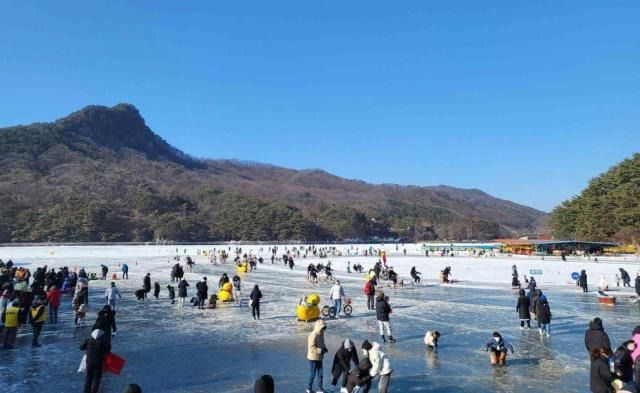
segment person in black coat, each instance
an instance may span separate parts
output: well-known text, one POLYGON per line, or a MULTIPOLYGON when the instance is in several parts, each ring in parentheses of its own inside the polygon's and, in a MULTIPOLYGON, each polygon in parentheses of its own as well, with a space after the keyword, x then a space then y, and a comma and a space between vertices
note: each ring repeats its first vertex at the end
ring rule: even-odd
POLYGON ((631 382, 633 379, 633 360, 631 354, 635 349, 637 344, 632 340, 628 340, 621 345, 614 353, 613 357, 614 357, 615 372, 619 377, 620 380, 625 383, 631 382))
POLYGON ((523 329, 526 321, 527 328, 531 329, 530 322, 531 317, 529 309, 530 307, 530 303, 529 298, 525 294, 525 290, 520 288, 519 293, 519 297, 516 306, 516 310, 518 313, 520 321, 520 328, 523 329))
POLYGON ((103 340, 110 344, 112 335, 115 335, 117 328, 116 329, 115 311, 113 311, 109 305, 105 305, 101 311, 98 314, 96 321, 93 326, 92 331, 98 329, 104 332, 103 340))
POLYGON ((111 348, 110 344, 104 339, 104 332, 99 329, 94 329, 91 334, 91 337, 86 339, 80 347, 80 350, 86 351, 86 375, 83 393, 96 393, 98 392, 103 370, 103 363, 105 355, 110 352, 111 348))
POLYGON ((376 315, 378 323, 380 335, 383 342, 387 342, 383 331, 386 329, 387 334, 391 343, 395 342, 394 338, 393 338, 390 325, 389 316, 391 314, 392 310, 387 300, 387 299, 382 291, 378 291, 376 295, 376 315))
POLYGON ((342 375, 342 387, 346 389, 349 369, 350 371, 350 363, 353 362, 354 366, 357 367, 359 363, 357 352, 354 344, 348 339, 346 339, 337 351, 334 356, 332 367, 332 373, 333 377, 332 382, 332 391, 334 391, 338 381, 342 375))
POLYGON ((545 332, 550 336, 550 325, 552 316, 548 302, 545 295, 541 295, 538 300, 536 307, 536 312, 537 320, 540 325, 539 331, 542 336, 545 332))
MULTIPOLYGON (((356 386, 362 387, 366 392, 370 388, 373 377, 369 374, 372 367, 372 364, 368 358, 364 357, 359 363, 357 368, 351 371, 348 375, 346 388, 347 392, 351 393, 356 386)), ((365 341, 369 346, 368 341, 365 341)))
POLYGON ((250 295, 251 305, 252 311, 252 315, 254 319, 260 319, 260 299, 262 298, 262 294, 257 284, 255 284, 253 289, 250 295))
POLYGON ((602 321, 600 318, 594 318, 594 320, 590 322, 588 331, 586 329, 584 340, 586 349, 590 354, 594 349, 604 348, 611 352, 611 347, 609 338, 606 332, 604 331, 602 321))
POLYGON ((585 270, 581 270, 581 272, 578 280, 578 284, 583 290, 583 292, 588 292, 588 286, 587 275, 585 270))
POLYGON ((611 373, 608 361, 612 351, 606 348, 598 348, 591 351, 590 388, 591 392, 596 393, 613 393, 614 389, 611 384, 614 379, 614 375, 611 373))
POLYGON ((623 268, 619 268, 620 274, 620 276, 623 282, 623 287, 631 287, 630 283, 631 279, 629 273, 625 270, 623 268))
POLYGON ((187 287, 189 287, 189 285, 185 279, 183 279, 179 282, 178 287, 178 295, 179 299, 178 300, 180 306, 182 307, 185 299, 188 295, 187 291, 187 287))
POLYGON ((198 282, 196 285, 197 294, 198 298, 198 308, 200 309, 204 309, 204 303, 208 296, 208 291, 207 278, 203 277, 202 281, 198 282))
POLYGON ((182 266, 178 265, 178 266, 176 270, 176 276, 177 280, 182 280, 182 279, 184 275, 184 270, 182 266))
POLYGON ((154 285, 154 296, 157 300, 159 298, 160 290, 161 290, 160 285, 158 282, 155 282, 154 285))
POLYGON ((172 305, 175 303, 175 289, 173 286, 169 285, 167 285, 168 295, 172 305))
POLYGON ((224 272, 219 281, 219 287, 221 290, 224 284, 229 282, 229 278, 226 273, 225 274, 224 272))
POLYGON ((640 275, 639 273, 635 279, 635 291, 637 296, 640 297, 640 275))
POLYGON ((143 281, 143 288, 145 292, 145 298, 146 300, 147 293, 151 291, 151 284, 150 273, 147 273, 144 278, 143 281))
POLYGON ((539 299, 542 295, 542 291, 539 289, 535 289, 535 290, 532 297, 531 295, 531 291, 529 292, 530 304, 530 312, 533 313, 533 317, 535 318, 539 329, 541 326, 539 321, 537 321, 536 307, 539 299))

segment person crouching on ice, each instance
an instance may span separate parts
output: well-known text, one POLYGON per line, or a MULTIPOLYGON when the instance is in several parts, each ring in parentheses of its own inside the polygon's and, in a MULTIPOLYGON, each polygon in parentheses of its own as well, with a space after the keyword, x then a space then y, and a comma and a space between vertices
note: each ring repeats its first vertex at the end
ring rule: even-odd
POLYGON ((437 331, 427 331, 424 338, 424 342, 427 347, 427 348, 432 349, 437 351, 438 345, 438 340, 441 334, 437 331))
POLYGON ((509 349, 513 355, 514 351, 512 345, 505 341, 502 337, 499 332, 493 332, 492 339, 485 344, 485 351, 490 351, 491 355, 491 364, 494 365, 498 364, 501 365, 505 365, 506 363, 507 352, 509 349))

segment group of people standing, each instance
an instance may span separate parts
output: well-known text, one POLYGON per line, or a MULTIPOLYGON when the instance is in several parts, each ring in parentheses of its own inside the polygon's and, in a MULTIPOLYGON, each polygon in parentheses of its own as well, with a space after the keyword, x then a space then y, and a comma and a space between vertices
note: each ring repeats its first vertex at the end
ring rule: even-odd
POLYGON ((596 317, 589 323, 589 328, 585 333, 584 342, 591 361, 590 376, 590 388, 592 393, 603 393, 626 392, 635 393, 640 391, 640 325, 632 331, 629 339, 625 341, 613 352, 609 337, 604 329, 602 320, 596 317))
MULTIPOLYGON (((368 393, 374 379, 378 377, 378 393, 387 393, 391 375, 393 371, 389 358, 380 348, 380 343, 364 340, 361 346, 363 358, 360 360, 355 345, 350 339, 345 339, 335 353, 333 359, 331 371, 332 376, 331 385, 331 391, 335 393, 339 381, 341 381, 340 393, 368 393), (350 368, 352 363, 355 368, 350 368)), ((313 330, 309 335, 307 341, 307 358, 309 362, 309 372, 307 393, 313 392, 314 381, 316 381, 318 388, 317 392, 324 392, 323 381, 323 358, 329 351, 325 344, 324 335, 327 327, 324 321, 318 320, 315 324, 313 330)))

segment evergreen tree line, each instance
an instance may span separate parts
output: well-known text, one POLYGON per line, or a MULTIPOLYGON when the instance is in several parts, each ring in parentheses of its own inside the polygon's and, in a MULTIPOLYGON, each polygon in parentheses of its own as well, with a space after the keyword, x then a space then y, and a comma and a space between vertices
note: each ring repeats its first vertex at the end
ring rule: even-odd
POLYGON ((638 244, 640 239, 640 154, 636 153, 633 157, 623 161, 606 172, 590 180, 587 188, 578 195, 564 202, 553 210, 550 223, 552 227, 554 236, 558 238, 574 238, 584 240, 613 240, 638 244))

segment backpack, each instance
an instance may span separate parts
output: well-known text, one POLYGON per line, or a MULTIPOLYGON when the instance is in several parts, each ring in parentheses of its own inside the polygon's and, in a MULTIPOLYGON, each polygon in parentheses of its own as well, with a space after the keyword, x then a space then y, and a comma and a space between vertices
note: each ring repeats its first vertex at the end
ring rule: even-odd
POLYGON ((370 295, 373 294, 373 286, 371 282, 370 281, 366 283, 364 287, 364 292, 366 295, 370 295))

